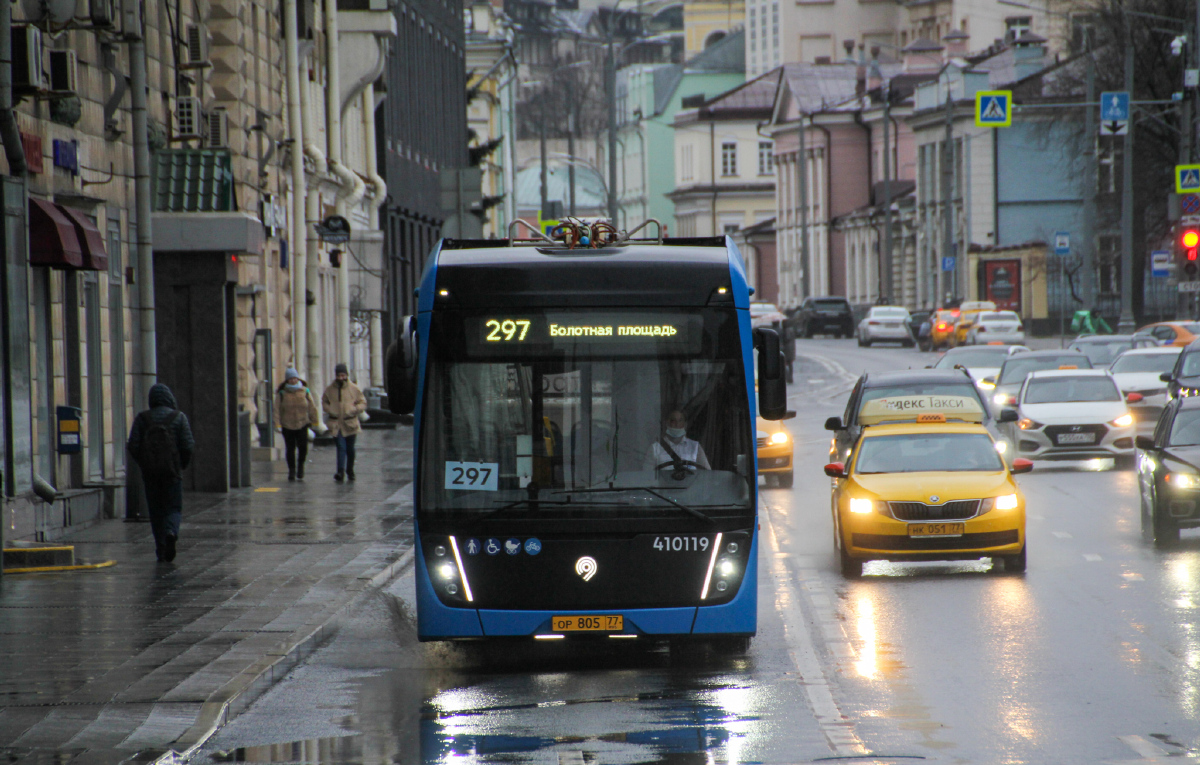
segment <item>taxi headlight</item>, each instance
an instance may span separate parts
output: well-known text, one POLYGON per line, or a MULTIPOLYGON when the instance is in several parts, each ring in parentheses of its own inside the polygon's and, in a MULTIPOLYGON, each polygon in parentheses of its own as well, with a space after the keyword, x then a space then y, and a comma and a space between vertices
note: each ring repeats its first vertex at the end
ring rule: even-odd
POLYGON ((1011 494, 1003 495, 995 498, 995 508, 998 510, 1012 510, 1017 508, 1018 504, 1018 498, 1017 494, 1013 493, 1011 494))
POLYGON ((860 514, 868 514, 873 512, 874 508, 873 501, 865 498, 851 498, 849 506, 850 512, 860 514))
POLYGON ((1129 427, 1133 425, 1134 421, 1133 415, 1128 413, 1113 420, 1109 424, 1114 427, 1121 428, 1129 427))
POLYGON ((1200 488, 1200 476, 1194 474, 1176 473, 1167 474, 1165 481, 1171 486, 1180 489, 1195 489, 1200 488))
POLYGON ((981 379, 976 382, 977 386, 983 389, 989 390, 995 388, 995 384, 996 383, 981 379))
POLYGON ((771 435, 768 441, 773 444, 782 444, 788 442, 788 437, 787 433, 782 432, 778 432, 771 435))

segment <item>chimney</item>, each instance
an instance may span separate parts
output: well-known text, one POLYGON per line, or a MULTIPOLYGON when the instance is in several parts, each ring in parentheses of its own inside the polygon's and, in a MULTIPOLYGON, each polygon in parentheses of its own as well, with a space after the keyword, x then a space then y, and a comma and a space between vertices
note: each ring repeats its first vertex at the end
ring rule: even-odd
POLYGON ((879 46, 873 46, 871 50, 872 58, 868 69, 869 73, 866 85, 868 91, 873 91, 879 88, 883 85, 883 80, 879 63, 879 56, 880 50, 879 46))
POLYGON ((1046 52, 1045 47, 1046 39, 1027 30, 1013 42, 1014 67, 1017 80, 1022 80, 1042 70, 1045 66, 1045 60, 1046 52))
POLYGON ((943 62, 942 52, 944 48, 936 43, 925 38, 919 38, 902 50, 904 72, 915 73, 938 72, 943 62))
POLYGON ((967 46, 969 39, 969 35, 963 31, 955 29, 950 32, 941 39, 945 46, 947 57, 963 57, 968 53, 967 46))

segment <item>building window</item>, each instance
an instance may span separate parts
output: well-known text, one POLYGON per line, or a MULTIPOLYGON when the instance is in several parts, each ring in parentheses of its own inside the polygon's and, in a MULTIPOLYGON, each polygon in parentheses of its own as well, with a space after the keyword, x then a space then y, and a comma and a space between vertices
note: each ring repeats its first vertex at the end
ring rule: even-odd
POLYGON ((1032 16, 1020 16, 1018 17, 1009 17, 1005 19, 1006 29, 1006 40, 1010 42, 1019 38, 1026 33, 1032 31, 1032 16))
POLYGON ((737 144, 734 142, 726 142, 722 144, 721 152, 722 164, 722 176, 736 176, 738 172, 737 167, 737 144))
POLYGON ((772 142, 762 142, 760 141, 758 145, 758 171, 759 175, 770 175, 774 173, 773 160, 773 153, 772 155, 773 146, 772 142))
POLYGON ((682 180, 687 181, 693 180, 693 154, 691 145, 685 145, 681 147, 681 176, 682 180))

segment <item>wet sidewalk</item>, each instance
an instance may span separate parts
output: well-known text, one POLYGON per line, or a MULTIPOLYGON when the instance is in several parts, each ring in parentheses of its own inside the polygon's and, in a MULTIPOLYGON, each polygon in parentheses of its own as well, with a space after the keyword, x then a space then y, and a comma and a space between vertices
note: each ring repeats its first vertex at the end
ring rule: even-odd
POLYGON ((395 430, 367 430, 358 438, 357 482, 334 483, 334 448, 311 448, 305 481, 287 482, 283 463, 255 464, 254 487, 223 494, 185 494, 183 522, 175 563, 157 563, 149 524, 111 520, 64 538, 84 561, 117 560, 116 566, 89 571, 0 576, 0 754, 7 762, 114 763, 133 758, 145 761, 192 748, 320 645, 336 628, 338 615, 353 607, 359 596, 389 579, 406 562, 412 550, 412 428, 398 425, 395 430))

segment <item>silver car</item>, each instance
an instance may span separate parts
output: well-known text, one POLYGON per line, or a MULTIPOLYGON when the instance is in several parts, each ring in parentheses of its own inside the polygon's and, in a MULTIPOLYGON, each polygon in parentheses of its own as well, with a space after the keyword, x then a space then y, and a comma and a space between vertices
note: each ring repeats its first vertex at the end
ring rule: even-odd
POLYGON ((1174 346, 1162 347, 1139 348, 1123 351, 1112 363, 1109 369, 1124 395, 1138 394, 1140 400, 1129 400, 1129 407, 1137 422, 1138 435, 1151 435, 1167 402, 1168 384, 1161 379, 1162 372, 1171 372, 1182 349, 1174 346))
POLYGON ((1022 322, 1019 316, 1013 311, 981 312, 968 331, 966 341, 967 345, 996 344, 1023 344, 1026 338, 1022 322))
POLYGON ((873 306, 859 323, 856 332, 859 347, 868 347, 875 342, 899 342, 908 348, 916 344, 908 325, 910 314, 905 308, 893 306, 873 306))

